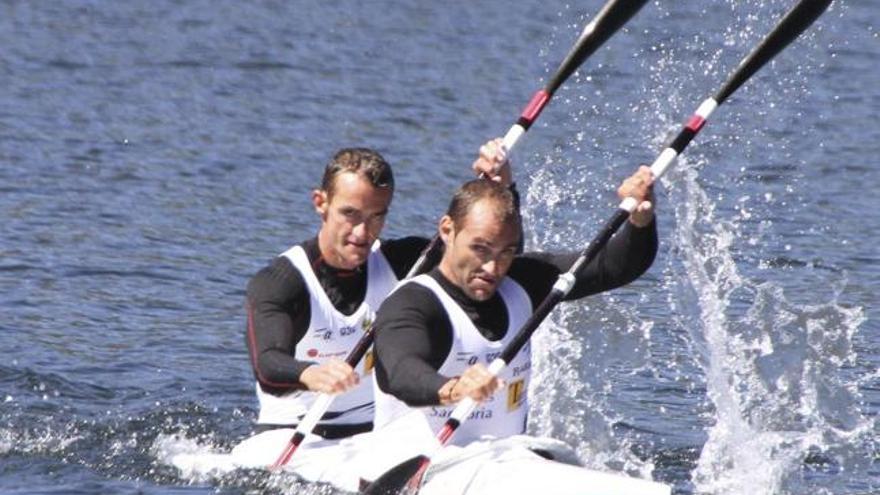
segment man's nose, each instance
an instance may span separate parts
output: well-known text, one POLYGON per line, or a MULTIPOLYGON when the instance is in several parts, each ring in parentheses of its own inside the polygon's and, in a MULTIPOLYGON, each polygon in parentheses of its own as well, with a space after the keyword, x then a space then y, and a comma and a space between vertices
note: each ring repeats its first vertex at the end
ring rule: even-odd
POLYGON ((496 259, 492 258, 485 262, 482 266, 483 271, 497 277, 498 273, 499 264, 496 259))
POLYGON ((368 232, 368 228, 366 222, 361 222, 353 226, 352 235, 359 239, 363 239, 367 237, 368 232))

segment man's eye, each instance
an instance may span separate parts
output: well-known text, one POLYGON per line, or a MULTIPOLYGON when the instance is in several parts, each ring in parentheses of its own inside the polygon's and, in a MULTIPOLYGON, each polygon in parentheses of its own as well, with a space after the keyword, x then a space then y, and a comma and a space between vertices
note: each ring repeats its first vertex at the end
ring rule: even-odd
POLYGON ((491 253, 488 247, 481 245, 474 245, 473 247, 472 245, 472 250, 477 254, 482 257, 487 256, 491 253))

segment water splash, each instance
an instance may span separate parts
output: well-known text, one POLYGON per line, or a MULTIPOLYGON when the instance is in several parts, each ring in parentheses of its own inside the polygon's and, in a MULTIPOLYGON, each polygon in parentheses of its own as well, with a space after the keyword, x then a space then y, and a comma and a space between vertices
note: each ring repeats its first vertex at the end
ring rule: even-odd
MULTIPOLYGON (((845 368, 855 365, 854 336, 865 319, 862 308, 841 305, 833 293, 830 301, 802 306, 788 301, 782 288, 771 282, 755 282, 742 275, 734 259, 737 227, 715 217, 715 204, 698 184, 696 169, 685 161, 675 187, 675 216, 678 223, 673 240, 683 263, 675 278, 682 299, 693 299, 699 309, 699 323, 685 327, 698 348, 702 350, 701 362, 705 372, 708 398, 714 406, 714 417, 709 418, 708 437, 693 475, 698 492, 724 494, 779 493, 802 493, 804 488, 798 480, 802 465, 811 452, 865 451, 874 423, 860 414, 858 384, 845 374, 845 368)), ((852 468, 857 468, 858 455, 842 460, 852 468)))

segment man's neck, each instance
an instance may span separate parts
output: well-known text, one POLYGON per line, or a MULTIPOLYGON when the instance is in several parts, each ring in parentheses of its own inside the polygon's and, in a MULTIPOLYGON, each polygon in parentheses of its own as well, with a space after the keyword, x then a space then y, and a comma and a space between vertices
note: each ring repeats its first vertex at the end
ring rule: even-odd
POLYGON ((316 237, 317 243, 318 253, 324 265, 339 271, 355 271, 361 268, 363 265, 352 267, 346 267, 344 263, 332 248, 332 242, 322 229, 316 237))
POLYGON ((437 269, 442 276, 449 285, 455 286, 459 292, 464 293, 457 285, 454 281, 453 272, 446 257, 443 257, 437 267, 437 269))
POLYGON ((435 278, 443 289, 457 302, 461 305, 468 306, 477 305, 481 302, 470 297, 454 280, 448 273, 444 271, 442 263, 434 270, 437 275, 435 278))

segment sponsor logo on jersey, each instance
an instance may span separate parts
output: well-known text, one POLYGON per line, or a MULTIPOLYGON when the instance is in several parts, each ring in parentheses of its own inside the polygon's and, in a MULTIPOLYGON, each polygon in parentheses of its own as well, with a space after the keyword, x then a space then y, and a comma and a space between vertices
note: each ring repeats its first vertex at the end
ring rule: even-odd
POLYGON ((509 412, 515 410, 521 406, 525 396, 526 388, 524 379, 519 379, 509 383, 507 387, 507 408, 509 412))

